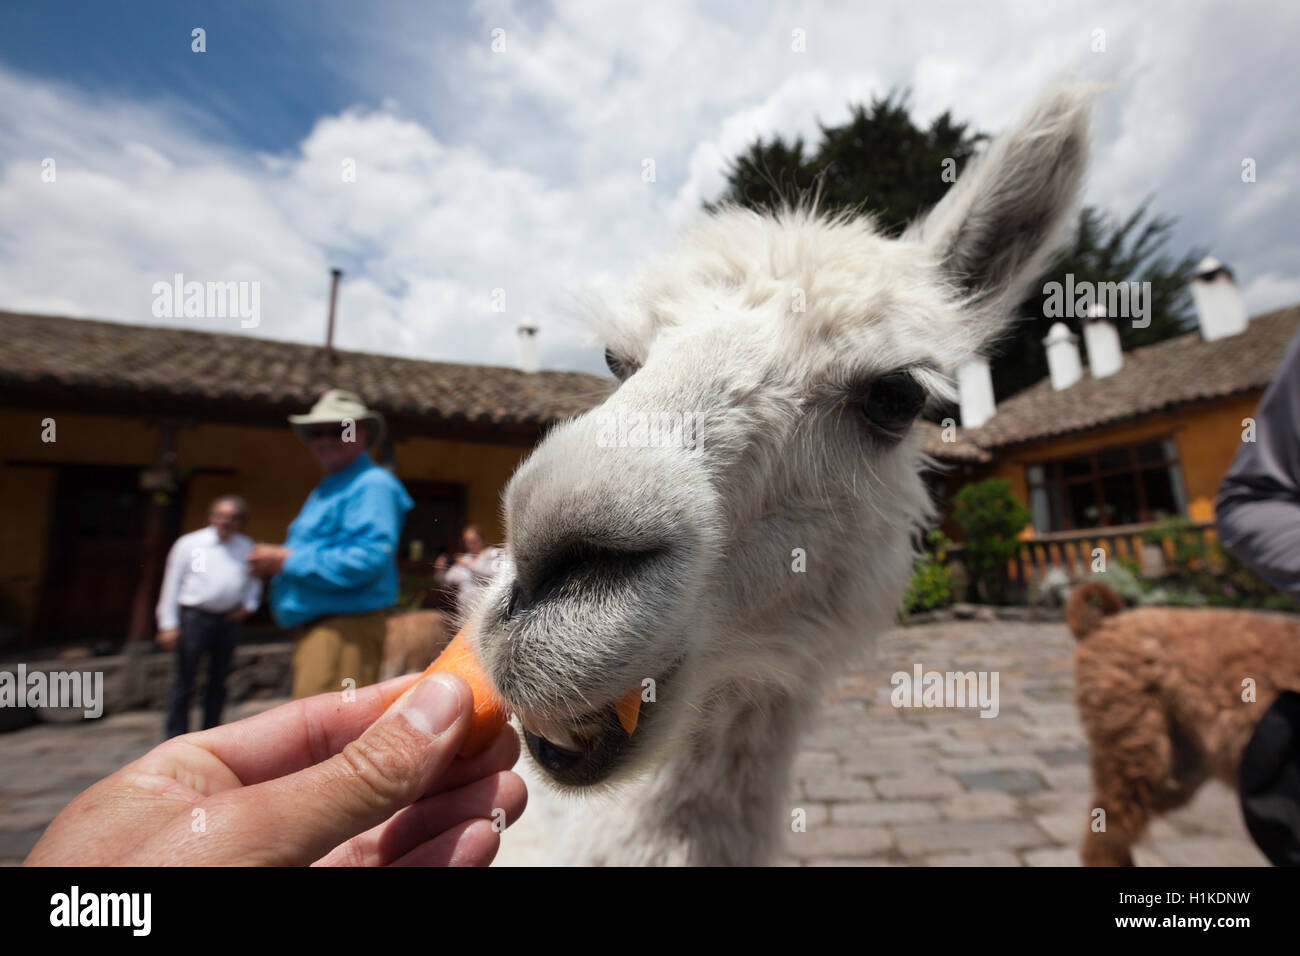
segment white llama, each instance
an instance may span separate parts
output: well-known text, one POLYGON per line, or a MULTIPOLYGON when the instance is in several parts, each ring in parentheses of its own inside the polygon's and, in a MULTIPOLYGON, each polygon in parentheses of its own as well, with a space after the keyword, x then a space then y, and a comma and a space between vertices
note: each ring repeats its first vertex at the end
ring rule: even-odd
POLYGON ((791 818, 783 803, 798 739, 816 712, 829 677, 893 622, 914 558, 913 534, 932 514, 921 473, 924 460, 909 427, 928 396, 951 396, 951 372, 1005 329, 1011 308, 1041 267, 1074 203, 1086 163, 1088 92, 1063 86, 1044 97, 1020 126, 994 144, 926 217, 896 241, 881 237, 865 219, 792 211, 770 217, 734 208, 709 217, 619 299, 594 308, 620 385, 601 406, 552 430, 512 478, 505 493, 508 561, 474 615, 479 652, 489 673, 520 717, 534 768, 558 793, 584 794, 558 849, 565 860, 598 864, 756 864, 770 861, 791 818), (646 422, 661 424, 685 415, 689 441, 647 441, 646 422), (644 687, 638 726, 630 736, 620 723, 617 704, 644 687))

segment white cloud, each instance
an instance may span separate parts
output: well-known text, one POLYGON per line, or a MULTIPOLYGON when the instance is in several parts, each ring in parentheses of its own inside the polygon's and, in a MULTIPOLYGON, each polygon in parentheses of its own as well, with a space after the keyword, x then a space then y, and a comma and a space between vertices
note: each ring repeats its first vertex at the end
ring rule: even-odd
POLYGON ((543 365, 597 369, 601 358, 568 315, 568 288, 618 278, 659 249, 724 185, 723 166, 756 136, 817 139, 816 121, 842 122, 851 103, 906 88, 923 123, 946 110, 988 132, 1006 128, 1040 87, 1067 72, 1113 84, 1097 102, 1097 144, 1087 200, 1122 214, 1154 192, 1154 211, 1180 217, 1173 251, 1205 246, 1243 275, 1251 308, 1300 296, 1294 223, 1300 216, 1300 165, 1289 159, 1298 125, 1285 83, 1300 20, 1284 3, 1240 11, 1193 6, 1157 10, 1110 2, 1064 13, 1021 0, 977 7, 956 1, 937 5, 723 4, 560 4, 553 10, 506 2, 475 4, 468 34, 438 38, 435 56, 408 6, 379 7, 355 26, 356 57, 340 66, 362 100, 384 105, 324 115, 295 148, 267 156, 229 146, 218 124, 188 104, 164 98, 141 104, 0 71, 0 307, 150 322, 151 284, 179 272, 198 278, 262 281, 262 335, 315 342, 323 333, 329 266, 346 267, 337 340, 344 347, 453 360, 510 364, 514 325, 525 313, 541 321, 543 365), (1240 183, 1241 157, 1258 158, 1259 183, 1240 183), (43 157, 57 159, 57 183, 40 182, 43 157), (506 290, 506 314, 491 311, 492 290, 506 290), (506 29, 504 53, 491 52, 492 28, 506 29), (1106 29, 1106 53, 1090 50, 1094 29, 1106 29), (806 53, 790 48, 795 28, 806 31, 806 53), (644 159, 655 161, 656 183, 640 177, 644 159), (343 160, 355 160, 356 182, 343 182, 343 160))
POLYGON ((1300 277, 1292 275, 1284 276, 1273 273, 1267 273, 1254 278, 1243 291, 1243 297, 1249 313, 1253 315, 1274 309, 1300 303, 1300 277))

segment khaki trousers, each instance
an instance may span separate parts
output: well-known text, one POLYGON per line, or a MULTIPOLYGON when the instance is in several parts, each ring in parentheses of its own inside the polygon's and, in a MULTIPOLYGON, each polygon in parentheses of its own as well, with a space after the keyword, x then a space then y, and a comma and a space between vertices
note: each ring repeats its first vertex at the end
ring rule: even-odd
POLYGON ((332 616, 311 622, 295 643, 293 654, 293 695, 295 699, 332 691, 337 692, 345 689, 343 681, 350 677, 358 688, 378 681, 386 631, 386 613, 383 609, 360 614, 332 616))

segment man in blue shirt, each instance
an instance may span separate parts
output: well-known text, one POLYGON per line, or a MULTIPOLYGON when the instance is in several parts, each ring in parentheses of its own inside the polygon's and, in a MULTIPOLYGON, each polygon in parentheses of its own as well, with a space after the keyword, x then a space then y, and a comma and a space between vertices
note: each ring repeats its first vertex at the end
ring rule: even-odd
POLYGON ((382 441, 384 421, 351 392, 330 389, 307 414, 290 416, 289 421, 320 463, 325 475, 290 526, 284 545, 257 544, 248 555, 252 573, 272 578, 270 609, 280 627, 302 626, 293 655, 294 698, 341 690, 349 677, 360 687, 378 680, 386 626, 386 610, 396 603, 398 592, 397 547, 405 517, 414 504, 399 480, 372 460, 367 450, 382 441))

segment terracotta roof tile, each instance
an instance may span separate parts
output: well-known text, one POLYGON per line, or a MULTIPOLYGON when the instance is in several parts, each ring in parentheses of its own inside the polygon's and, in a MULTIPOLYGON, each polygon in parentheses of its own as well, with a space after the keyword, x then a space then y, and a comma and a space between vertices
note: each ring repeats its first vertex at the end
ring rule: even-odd
POLYGON ((1292 337, 1300 330, 1300 304, 1252 317, 1245 332, 1211 342, 1203 341, 1199 330, 1124 354, 1123 368, 1107 378, 1094 379, 1087 369, 1080 381, 1063 391, 1054 390, 1047 378, 999 403, 993 417, 979 428, 961 430, 961 435, 986 450, 1077 432, 1201 401, 1216 399, 1264 388, 1269 383, 1292 337))
POLYGON ((984 463, 992 460, 992 456, 973 442, 959 429, 955 430, 954 441, 944 441, 942 427, 926 420, 919 420, 915 426, 919 432, 921 449, 934 458, 946 461, 977 463, 984 463))
POLYGON ((133 392, 241 404, 269 403, 308 406, 328 387, 350 388, 377 410, 495 424, 547 425, 590 408, 612 389, 614 380, 582 373, 549 371, 528 374, 514 368, 425 361, 338 350, 332 366, 320 347, 242 336, 77 319, 0 312, 0 386, 44 385, 133 392))
MULTIPOLYGON (((202 399, 235 405, 309 405, 328 387, 352 388, 369 404, 384 412, 486 424, 542 427, 587 410, 605 398, 615 385, 613 379, 574 372, 525 373, 512 368, 426 361, 336 350, 333 366, 319 347, 250 337, 77 319, 0 312, 0 386, 57 386, 202 399)), ((1300 329, 1300 304, 1257 316, 1242 334, 1206 343, 1197 331, 1125 354, 1122 370, 1102 380, 1087 373, 1071 388, 1055 392, 1047 378, 998 404, 994 417, 978 429, 959 429, 954 442, 944 442, 939 425, 919 422, 922 449, 939 460, 974 463, 990 462, 997 448, 1093 428, 1190 403, 1261 389, 1269 382, 1291 337, 1300 329)))

